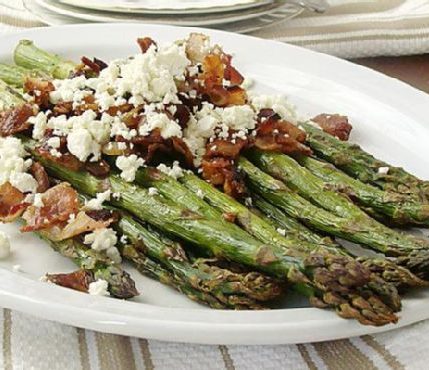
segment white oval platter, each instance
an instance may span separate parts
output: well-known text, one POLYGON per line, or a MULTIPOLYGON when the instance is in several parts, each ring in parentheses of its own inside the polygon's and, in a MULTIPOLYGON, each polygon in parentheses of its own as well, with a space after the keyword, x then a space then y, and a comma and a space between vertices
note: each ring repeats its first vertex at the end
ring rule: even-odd
MULTIPOLYGON (((0 229, 10 234, 12 242, 12 257, 0 262, 0 306, 22 311, 46 319, 105 332, 164 340, 211 344, 271 344, 313 342, 381 332, 429 318, 429 290, 416 292, 406 297, 398 324, 379 328, 363 326, 353 321, 340 319, 331 311, 306 307, 293 296, 287 297, 283 308, 269 311, 234 311, 212 310, 189 301, 178 293, 152 280, 139 276, 135 270, 130 270, 142 295, 131 302, 87 295, 37 281, 43 273, 73 271, 73 264, 54 252, 33 236, 20 234, 16 225, 0 225, 0 229), (15 265, 20 265, 20 271, 14 271, 15 265)), ((348 115, 354 125, 352 139, 376 155, 394 164, 403 166, 418 176, 429 179, 429 126, 428 122, 429 96, 405 84, 362 67, 336 58, 286 44, 213 30, 199 30, 210 35, 213 42, 219 43, 235 55, 235 63, 245 75, 255 80, 255 91, 286 94, 304 116, 322 112, 336 112, 348 115)), ((160 42, 177 40, 198 29, 136 24, 100 24, 96 25, 77 25, 34 29, 0 38, 0 61, 10 61, 12 51, 20 39, 32 39, 42 47, 70 58, 77 59, 83 55, 108 60, 139 52, 135 41, 137 37, 149 36, 160 42)))

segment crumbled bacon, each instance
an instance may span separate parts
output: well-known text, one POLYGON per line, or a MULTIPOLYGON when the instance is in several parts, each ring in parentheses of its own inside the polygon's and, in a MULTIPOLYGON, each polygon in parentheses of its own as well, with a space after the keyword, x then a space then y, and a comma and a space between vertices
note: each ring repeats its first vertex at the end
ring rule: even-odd
POLYGON ((24 85, 24 91, 30 95, 34 98, 34 102, 41 108, 48 109, 50 105, 49 96, 50 92, 54 91, 55 89, 54 85, 49 81, 38 78, 29 77, 25 80, 24 85))
POLYGON ((99 59, 95 58, 93 58, 92 62, 90 59, 84 56, 81 59, 82 64, 87 67, 90 71, 94 72, 94 74, 98 76, 101 70, 102 70, 108 67, 108 65, 104 62, 99 59))
POLYGON ((94 220, 97 221, 107 222, 112 223, 116 222, 120 219, 118 213, 111 210, 106 209, 102 209, 100 210, 94 210, 86 211, 86 214, 94 220))
POLYGON ((73 103, 71 102, 60 102, 56 104, 55 104, 52 110, 54 116, 59 116, 64 115, 68 116, 72 114, 73 110, 73 103))
POLYGON ((236 105, 244 105, 247 101, 247 95, 245 90, 238 86, 225 87, 221 85, 217 85, 208 89, 208 87, 205 91, 209 98, 210 102, 217 106, 223 107, 227 106, 236 105))
POLYGON ((200 33, 191 33, 186 41, 185 46, 185 51, 187 56, 189 60, 195 64, 198 63, 202 63, 208 52, 206 46, 209 42, 209 38, 205 35, 200 33))
POLYGON ((202 162, 201 167, 203 171, 201 176, 215 186, 222 186, 225 193, 236 198, 243 196, 246 192, 242 174, 237 169, 232 159, 219 157, 213 157, 215 158, 203 159, 202 162))
POLYGON ((224 219, 229 222, 231 223, 235 223, 237 216, 237 214, 231 212, 227 212, 222 214, 223 219, 224 219))
POLYGON ((225 68, 224 75, 224 79, 229 81, 233 86, 237 86, 242 84, 244 80, 244 78, 237 69, 230 64, 227 64, 225 68))
POLYGON ((110 213, 98 211, 79 211, 73 218, 53 225, 48 228, 41 231, 48 239, 55 241, 59 241, 68 239, 97 229, 109 227, 114 222, 118 220, 116 213, 110 213), (100 219, 95 219, 96 216, 100 219))
POLYGON ((49 160, 72 171, 78 171, 82 166, 82 164, 76 157, 69 153, 63 153, 58 157, 51 154, 49 150, 43 147, 41 147, 36 149, 37 154, 41 156, 43 158, 45 158, 49 160))
POLYGON ((311 149, 305 145, 306 136, 305 132, 300 129, 295 125, 287 121, 278 119, 278 116, 275 115, 268 118, 258 125, 256 137, 254 142, 254 146, 262 150, 281 152, 287 154, 296 154, 311 155, 312 153, 311 149))
POLYGON ((311 119, 315 122, 322 128, 322 130, 331 135, 334 136, 343 141, 348 141, 350 133, 352 129, 352 125, 348 121, 348 117, 337 114, 321 114, 311 119))
POLYGON ((48 175, 45 170, 43 166, 39 163, 37 162, 33 162, 29 170, 29 171, 33 177, 34 177, 38 184, 37 191, 38 193, 42 193, 48 190, 50 184, 48 175))
POLYGON ((230 140, 220 139, 216 139, 212 142, 207 145, 205 156, 206 159, 210 158, 219 157, 223 157, 227 158, 236 159, 240 153, 248 144, 248 139, 240 139, 236 138, 234 143, 230 140))
POLYGON ((38 207, 32 206, 28 207, 22 218, 26 221, 26 225, 21 230, 25 232, 46 229, 50 228, 56 224, 67 221, 71 214, 77 213, 79 206, 78 194, 68 183, 61 183, 49 189, 42 195, 43 207, 38 207))
POLYGON ((34 115, 33 109, 30 104, 25 104, 20 106, 13 108, 7 111, 0 115, 0 136, 6 137, 27 130, 30 126, 27 121, 30 117, 34 115))
POLYGON ((7 182, 0 186, 0 222, 11 222, 17 219, 23 213, 27 205, 29 204, 23 203, 24 198, 24 194, 14 187, 8 182, 7 182))
MULTIPOLYGON (((136 136, 131 141, 134 145, 134 151, 138 153, 147 163, 151 163, 160 154, 167 154, 176 157, 179 155, 183 157, 183 161, 189 166, 193 166, 193 156, 183 139, 176 137, 165 139, 161 136, 159 129, 153 129, 149 135, 143 136, 136 136)), ((123 138, 119 138, 119 140, 124 140, 123 138)))
POLYGON ((96 177, 100 178, 104 178, 108 176, 110 172, 110 167, 108 163, 104 160, 101 160, 97 162, 91 162, 87 161, 84 166, 87 171, 96 177))
POLYGON ((156 47, 157 47, 157 43, 152 39, 149 37, 145 37, 143 38, 139 38, 138 37, 137 42, 143 54, 146 53, 149 48, 153 45, 156 47))
POLYGON ((173 119, 184 129, 189 121, 191 115, 190 110, 185 104, 178 104, 173 106, 177 107, 176 108, 176 110, 173 116, 173 119))
POLYGON ((64 287, 73 289, 82 292, 88 292, 89 286, 91 283, 95 281, 94 274, 90 271, 81 269, 71 273, 61 274, 46 274, 46 280, 57 285, 64 287))

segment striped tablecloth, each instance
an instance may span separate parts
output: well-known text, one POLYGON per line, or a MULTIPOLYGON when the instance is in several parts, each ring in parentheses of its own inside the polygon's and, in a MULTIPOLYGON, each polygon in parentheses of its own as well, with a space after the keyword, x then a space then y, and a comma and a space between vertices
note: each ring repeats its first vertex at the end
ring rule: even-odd
MULTIPOLYGON (((427 369, 429 358, 429 322, 423 322, 401 329, 382 334, 329 342, 299 345, 257 346, 209 346, 171 343, 106 334, 80 329, 42 320, 14 311, 0 308, 0 369, 10 370, 32 369, 36 370, 93 369, 113 370, 157 369, 297 369, 367 370, 376 369, 427 369)), ((391 11, 393 0, 386 1, 379 0, 376 5, 390 11, 396 19, 395 28, 388 29, 386 20, 383 26, 374 23, 366 31, 366 37, 358 37, 363 33, 334 22, 335 15, 345 11, 340 6, 334 8, 331 18, 319 18, 314 23, 307 17, 298 19, 287 25, 280 25, 258 32, 260 36, 294 42, 320 50, 343 56, 359 56, 380 54, 379 42, 383 41, 382 54, 403 54, 429 51, 429 1, 412 0, 415 6, 409 10, 420 11, 419 15, 400 18, 391 11), (327 22, 332 33, 317 38, 315 30, 327 22), (313 26, 306 35, 302 34, 302 27, 313 26), (399 24, 412 26, 406 30, 397 29, 399 24), (414 24, 408 20, 414 16, 419 20, 414 24), (424 22, 424 9, 428 18, 424 22)), ((22 11, 20 0, 0 0, 0 34, 40 25, 33 16, 22 11)), ((369 22, 375 14, 364 16, 363 11, 374 5, 374 1, 344 0, 354 4, 356 16, 351 18, 369 22), (357 1, 363 7, 357 8, 357 1)), ((397 0, 397 5, 406 2, 397 0)))

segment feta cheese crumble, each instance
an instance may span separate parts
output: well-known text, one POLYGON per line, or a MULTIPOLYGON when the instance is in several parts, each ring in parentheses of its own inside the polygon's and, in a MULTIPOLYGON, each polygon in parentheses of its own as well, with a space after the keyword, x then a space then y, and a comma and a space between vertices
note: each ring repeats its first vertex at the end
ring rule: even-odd
POLYGON ((151 196, 158 195, 159 193, 157 188, 153 187, 149 187, 148 190, 148 194, 151 196))
POLYGON ((38 185, 36 180, 31 175, 26 172, 32 164, 32 160, 25 160, 26 155, 27 155, 20 139, 12 137, 8 137, 4 138, 0 138, 0 186, 7 182, 19 190, 24 193, 29 193, 27 192, 35 193, 38 185))
POLYGON ((179 162, 178 161, 174 161, 172 167, 169 167, 164 164, 161 164, 156 168, 160 171, 174 178, 175 179, 177 179, 183 176, 183 169, 179 166, 179 162))
POLYGON ((286 234, 286 230, 281 228, 278 228, 276 229, 279 234, 283 236, 287 235, 286 234))
POLYGON ((129 156, 118 156, 116 160, 116 165, 121 171, 120 175, 125 181, 130 182, 134 182, 137 170, 144 165, 144 161, 142 158, 138 158, 135 154, 133 154, 129 156))
POLYGON ((8 237, 4 232, 0 231, 0 260, 2 259, 6 259, 10 254, 10 241, 8 237))
POLYGON ((111 191, 107 189, 107 191, 99 193, 96 194, 96 198, 90 199, 91 200, 85 202, 85 207, 86 209, 95 210, 99 210, 103 209, 102 204, 106 201, 110 200, 111 195, 111 191))
POLYGON ((295 124, 297 123, 297 115, 294 107, 287 101, 286 97, 279 95, 252 95, 251 98, 251 104, 257 112, 263 109, 271 109, 275 112, 280 115, 281 118, 295 124))
POLYGON ((390 168, 388 167, 379 167, 377 171, 379 175, 380 174, 383 175, 387 175, 389 171, 390 168))
POLYGON ((90 295, 103 296, 109 296, 110 294, 108 290, 108 284, 107 280, 99 279, 94 282, 90 283, 88 288, 88 292, 90 295))
POLYGON ((43 199, 43 195, 40 193, 36 193, 34 196, 33 205, 36 207, 40 208, 44 206, 43 199))
POLYGON ((116 233, 113 229, 107 228, 100 228, 102 229, 97 229, 90 233, 85 236, 84 240, 84 244, 89 245, 96 251, 104 251, 110 248, 115 246, 118 240, 116 233))

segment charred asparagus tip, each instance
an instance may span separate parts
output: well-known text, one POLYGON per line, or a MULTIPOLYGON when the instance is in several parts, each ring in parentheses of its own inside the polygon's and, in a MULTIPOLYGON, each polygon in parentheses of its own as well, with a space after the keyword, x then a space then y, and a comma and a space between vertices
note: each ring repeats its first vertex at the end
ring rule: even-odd
POLYGON ((361 324, 366 325, 380 326, 397 322, 398 318, 391 309, 384 304, 381 300, 373 296, 366 300, 361 296, 350 297, 352 298, 347 302, 339 305, 336 309, 337 313, 342 317, 348 319, 357 319, 361 324))
POLYGON ((425 249, 417 249, 409 253, 407 256, 396 257, 395 262, 396 264, 405 268, 409 270, 419 278, 424 280, 429 281, 429 250, 425 249))
POLYGON ((421 279, 406 268, 399 265, 392 261, 386 259, 378 258, 371 258, 361 257, 357 260, 362 263, 365 267, 369 268, 372 272, 380 276, 385 281, 394 285, 399 288, 404 287, 422 287, 429 286, 429 282, 421 279))

